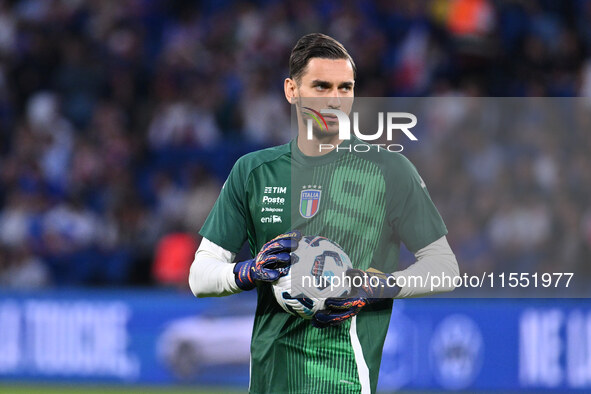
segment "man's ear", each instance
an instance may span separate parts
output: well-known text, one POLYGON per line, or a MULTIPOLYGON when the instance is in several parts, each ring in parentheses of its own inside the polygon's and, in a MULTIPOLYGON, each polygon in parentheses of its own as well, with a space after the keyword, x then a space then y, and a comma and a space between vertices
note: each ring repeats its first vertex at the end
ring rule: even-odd
POLYGON ((286 78, 284 82, 284 90, 285 96, 287 100, 290 104, 295 104, 297 101, 297 94, 296 92, 297 86, 294 80, 290 78, 286 78))

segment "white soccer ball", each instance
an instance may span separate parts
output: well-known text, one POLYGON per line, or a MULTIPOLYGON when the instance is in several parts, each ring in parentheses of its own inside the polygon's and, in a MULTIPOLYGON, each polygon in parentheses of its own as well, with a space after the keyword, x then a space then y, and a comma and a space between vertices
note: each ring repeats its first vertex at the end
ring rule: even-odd
POLYGON ((324 237, 318 236, 304 236, 299 242, 298 247, 291 255, 291 266, 288 274, 282 277, 272 285, 275 297, 280 306, 288 313, 308 319, 312 318, 316 312, 324 308, 324 300, 328 298, 345 296, 350 290, 350 281, 344 280, 347 269, 352 268, 352 264, 348 256, 338 244, 324 237))

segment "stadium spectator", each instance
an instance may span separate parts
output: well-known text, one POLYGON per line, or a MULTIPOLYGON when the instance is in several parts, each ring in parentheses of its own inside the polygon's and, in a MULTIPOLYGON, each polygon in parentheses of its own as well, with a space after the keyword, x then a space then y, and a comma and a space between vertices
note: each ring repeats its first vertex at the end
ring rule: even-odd
POLYGON ((181 232, 170 233, 163 237, 156 245, 153 268, 153 276, 157 284, 173 286, 187 290, 187 278, 189 274, 189 269, 194 257, 195 252, 198 244, 193 235, 181 232))

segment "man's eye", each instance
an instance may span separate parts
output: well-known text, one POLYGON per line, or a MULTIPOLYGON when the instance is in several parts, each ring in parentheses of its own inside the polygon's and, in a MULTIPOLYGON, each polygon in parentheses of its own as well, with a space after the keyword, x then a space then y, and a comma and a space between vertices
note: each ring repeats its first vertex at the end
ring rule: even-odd
POLYGON ((326 87, 325 87, 321 85, 318 85, 314 88, 318 91, 321 91, 326 90, 326 87))

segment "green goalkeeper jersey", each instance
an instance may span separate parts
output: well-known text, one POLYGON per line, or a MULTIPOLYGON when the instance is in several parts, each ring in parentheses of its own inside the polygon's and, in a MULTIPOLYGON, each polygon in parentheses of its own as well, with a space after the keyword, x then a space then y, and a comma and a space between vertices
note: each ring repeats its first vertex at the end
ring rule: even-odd
MULTIPOLYGON (((401 241, 414 253, 446 234, 446 228, 414 166, 403 155, 372 147, 371 152, 347 152, 348 142, 343 142, 339 148, 319 157, 303 156, 295 140, 287 144, 247 154, 236 162, 213 209, 200 232, 202 236, 232 252, 238 252, 247 240, 253 257, 269 239, 293 229, 299 229, 303 235, 320 235, 335 241, 347 252, 355 268, 366 270, 371 267, 384 272, 396 271, 401 241)), ((250 393, 375 393, 382 352, 391 314, 392 299, 367 306, 355 317, 336 327, 321 329, 314 328, 309 321, 286 313, 275 300, 270 283, 257 286, 258 300, 251 345, 250 393)))

